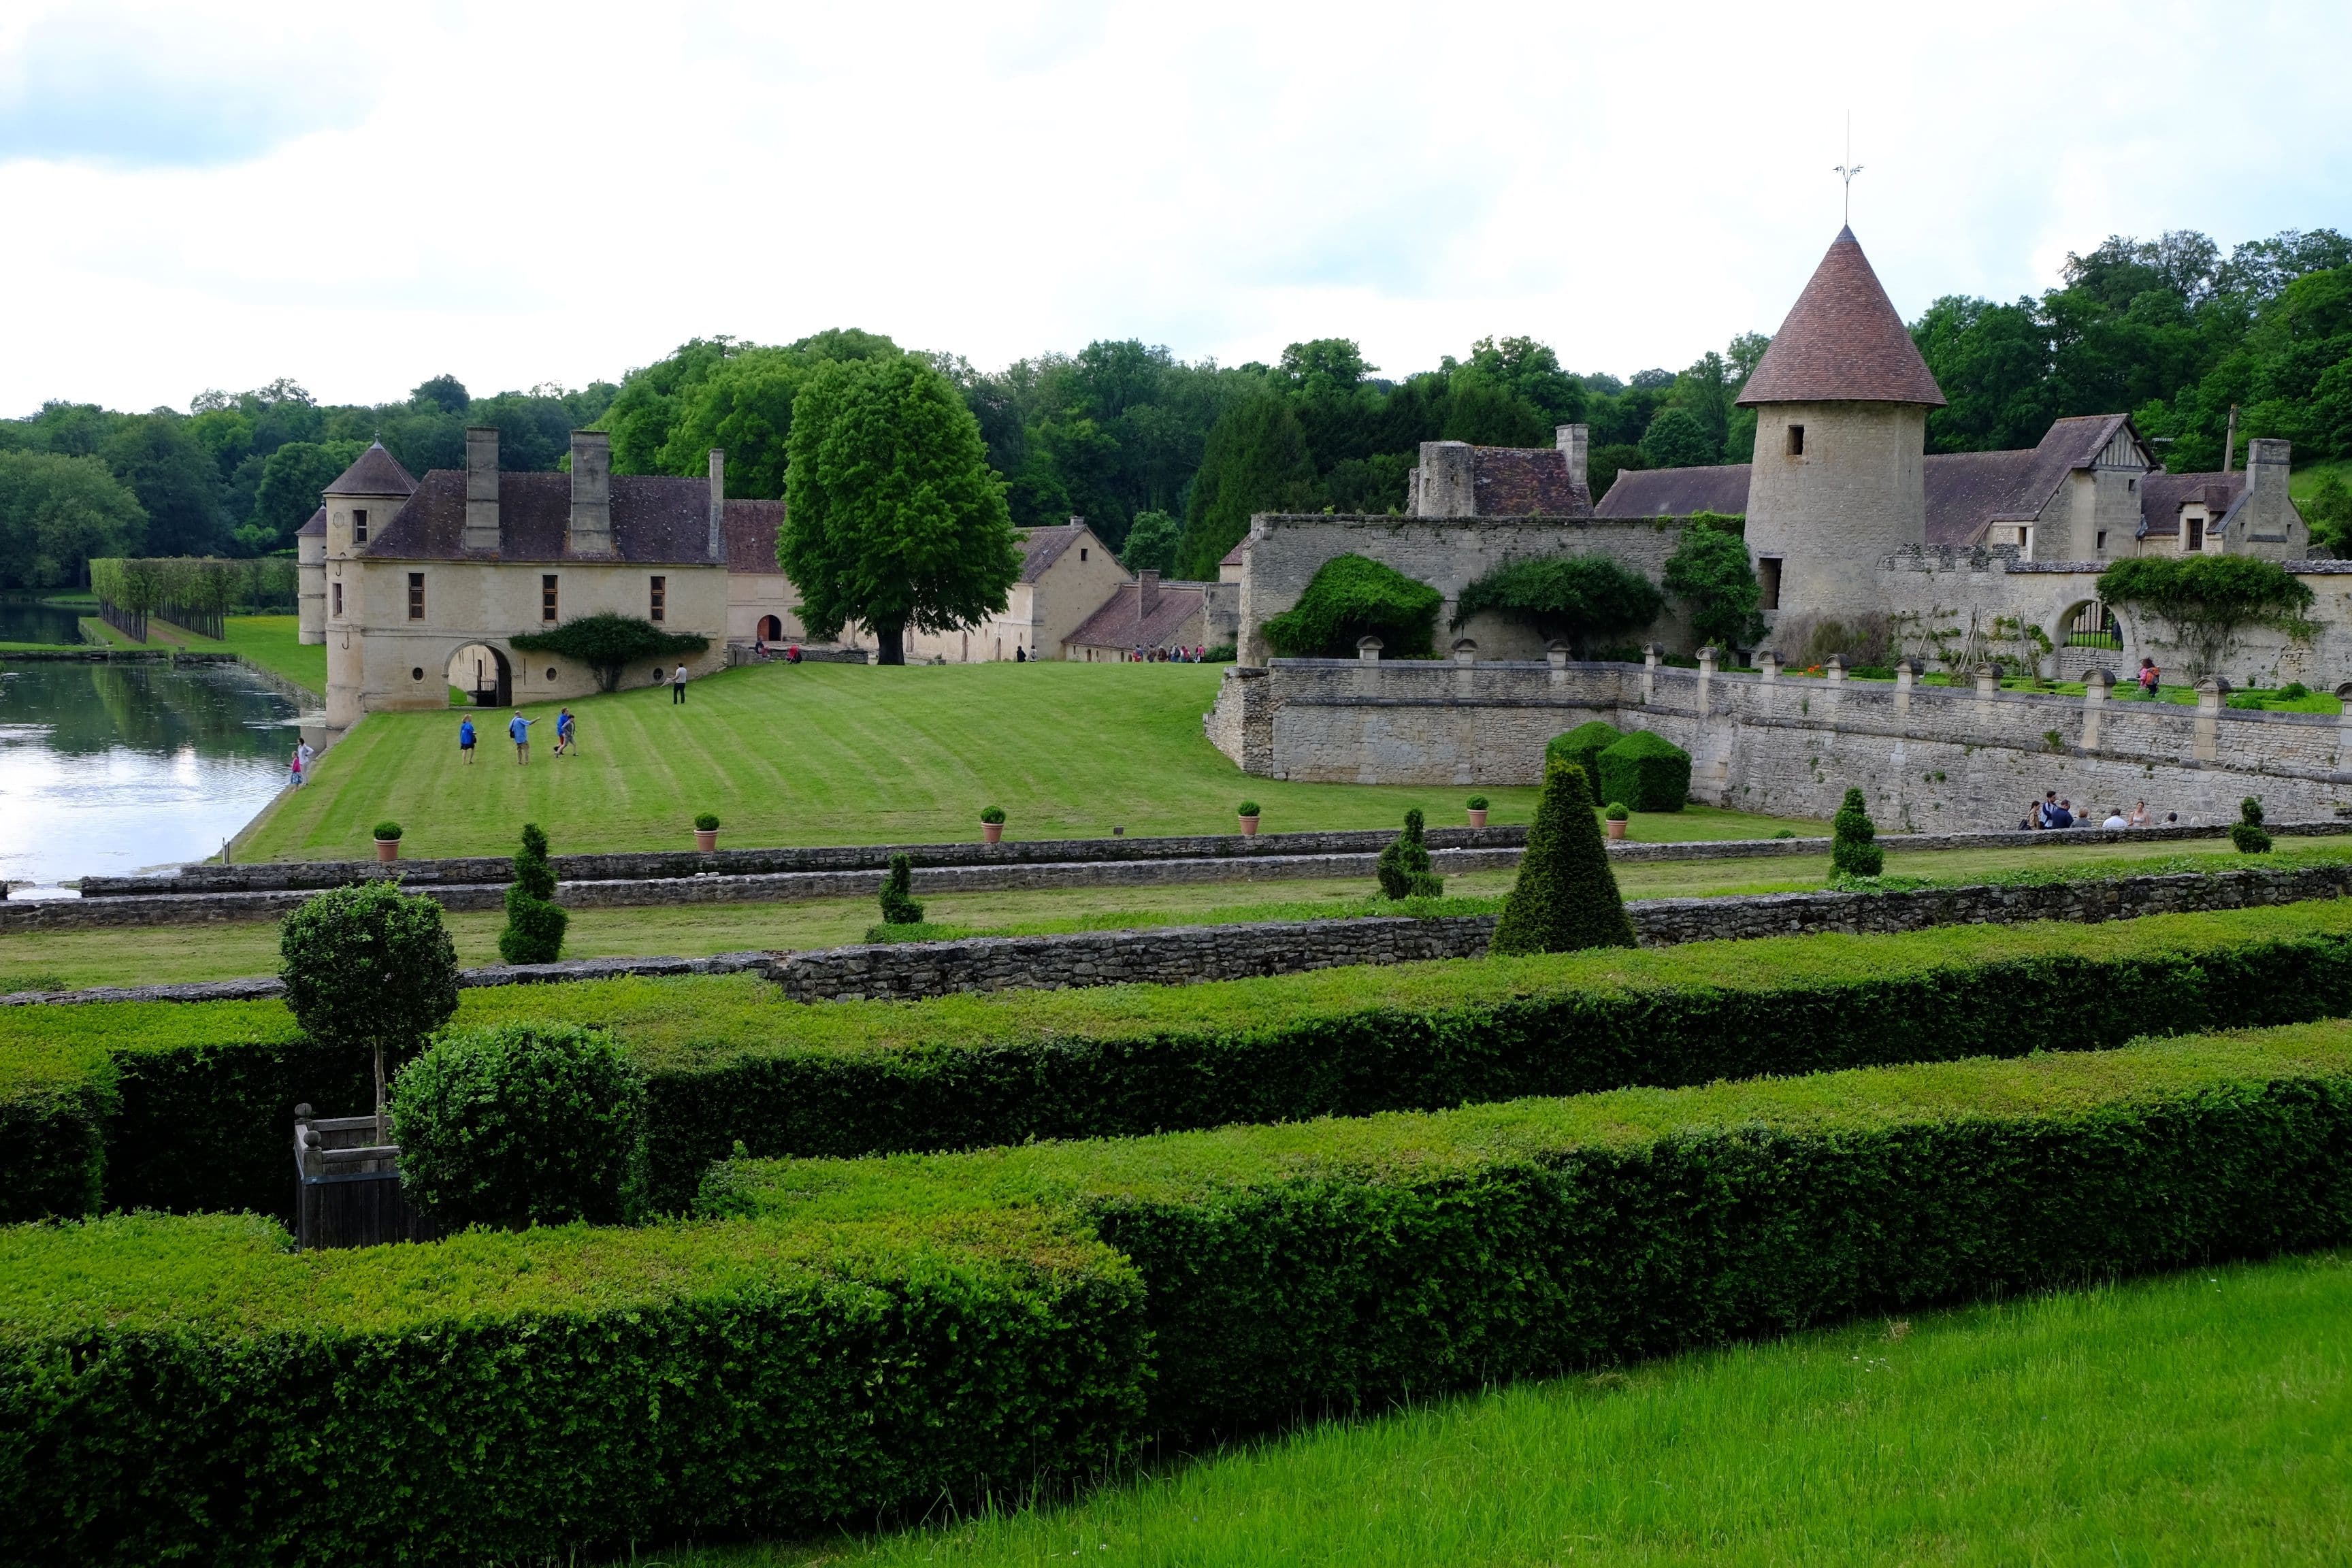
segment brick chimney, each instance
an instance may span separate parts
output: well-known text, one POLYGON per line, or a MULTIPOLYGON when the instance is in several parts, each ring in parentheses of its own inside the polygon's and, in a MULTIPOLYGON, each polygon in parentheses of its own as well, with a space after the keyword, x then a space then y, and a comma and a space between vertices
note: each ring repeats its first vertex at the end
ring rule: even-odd
POLYGON ((466 433, 466 508, 463 547, 469 551, 498 552, 502 542, 499 503, 499 432, 495 426, 469 427, 466 433))
POLYGON ((724 563, 726 559, 726 544, 723 522, 724 502, 724 449, 714 447, 709 453, 709 554, 713 563, 724 563))
POLYGON ((571 437, 571 506, 565 549, 571 556, 610 557, 614 552, 610 501, 611 451, 608 433, 575 430, 571 437))
POLYGON ((1139 619, 1147 617, 1156 611, 1160 593, 1160 574, 1155 570, 1140 572, 1138 576, 1138 608, 1139 619))
POLYGON ((1571 484, 1581 490, 1589 486, 1589 427, 1581 424, 1565 424, 1556 427, 1556 446, 1564 457, 1571 484))

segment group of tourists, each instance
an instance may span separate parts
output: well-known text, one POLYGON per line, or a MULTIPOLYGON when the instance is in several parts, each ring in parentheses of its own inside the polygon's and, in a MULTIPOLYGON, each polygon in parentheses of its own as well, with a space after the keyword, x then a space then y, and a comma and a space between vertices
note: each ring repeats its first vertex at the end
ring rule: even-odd
POLYGON ((753 656, 756 662, 769 662, 780 657, 787 665, 796 665, 803 661, 803 653, 797 642, 791 644, 780 654, 768 643, 763 634, 754 638, 753 656))
POLYGON ((1157 647, 1147 647, 1138 644, 1129 654, 1129 662, 1204 662, 1207 650, 1204 645, 1197 645, 1189 649, 1180 645, 1157 647))
MULTIPOLYGON (((2017 826, 2023 830, 2053 830, 2095 826, 2091 813, 2076 816, 2069 799, 2060 797, 2054 790, 2046 792, 2040 801, 2030 801, 2024 816, 2017 826)), ((2095 825, 2105 829, 2145 828, 2155 825, 2147 803, 2142 798, 2127 815, 2118 805, 2095 825)), ((2165 819, 2167 825, 2178 824, 2178 813, 2169 813, 2165 819)))

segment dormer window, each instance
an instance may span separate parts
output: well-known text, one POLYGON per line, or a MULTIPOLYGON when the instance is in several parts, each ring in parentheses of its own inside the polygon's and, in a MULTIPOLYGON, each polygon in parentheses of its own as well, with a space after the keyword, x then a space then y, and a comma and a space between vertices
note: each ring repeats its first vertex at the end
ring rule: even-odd
POLYGON ((355 544, 367 542, 367 511, 362 509, 356 509, 352 512, 352 540, 355 544))
POLYGON ((1801 424, 1792 424, 1788 428, 1788 454, 1791 457, 1802 457, 1805 450, 1805 426, 1801 424))

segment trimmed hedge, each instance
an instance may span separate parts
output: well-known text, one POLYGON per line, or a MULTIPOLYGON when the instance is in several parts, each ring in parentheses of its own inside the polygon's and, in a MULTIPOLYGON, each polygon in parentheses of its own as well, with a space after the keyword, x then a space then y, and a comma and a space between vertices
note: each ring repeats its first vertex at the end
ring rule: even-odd
POLYGON ((2331 1245, 2352 1238, 2352 1026, 2338 1023, 2284 1032, 2056 1055, 1493 1105, 1451 1111, 882 1161, 739 1163, 716 1171, 704 1194, 709 1210, 798 1223, 893 1214, 947 1216, 1031 1205, 1070 1212, 1140 1271, 1153 1339, 1152 1420, 1192 1435, 1806 1327, 1853 1315, 2212 1259, 2331 1245))
MULTIPOLYGON (((614 1028, 648 1075, 653 1197, 665 1208, 688 1202, 702 1168, 741 1139, 752 1154, 862 1154, 1340 1115, 1885 1063, 2111 1047, 2137 1037, 2352 1016, 2352 901, 2333 900, 2220 914, 2168 916, 2100 925, 1966 926, 1893 936, 1821 936, 1353 969, 1199 984, 959 995, 916 1003, 780 1004, 751 976, 704 977, 467 990, 456 1025, 566 1021, 614 1028)), ((110 1205, 282 1211, 290 1205, 290 1108, 364 1105, 364 1070, 315 1060, 276 1003, 114 1005, 0 1010, 0 1102, 89 1082, 100 1087, 75 1126, 100 1125, 110 1154, 104 1191, 110 1205), (38 1046, 58 1072, 14 1090, 7 1072, 38 1046)), ((13 1180, 51 1180, 11 1142, 0 1154, 13 1180)))
POLYGON ((1589 783, 1596 786, 1601 777, 1600 753, 1623 738, 1626 732, 1606 721, 1595 719, 1553 737, 1547 744, 1546 757, 1570 763, 1581 768, 1589 783))
POLYGON ((0 1230, 0 1557, 10 1564, 536 1562, 683 1534, 783 1533, 1008 1494, 1116 1463, 1140 1415, 1143 1352, 1140 1291, 1132 1271, 1099 1245, 1002 1214, 944 1227, 710 1225, 466 1233, 443 1243, 297 1254, 274 1223, 245 1216, 131 1217, 0 1230))
POLYGON ((1643 730, 1632 732, 1600 752, 1600 792, 1602 802, 1622 802, 1636 812, 1676 812, 1682 810, 1688 800, 1691 772, 1691 755, 1655 733, 1643 730))

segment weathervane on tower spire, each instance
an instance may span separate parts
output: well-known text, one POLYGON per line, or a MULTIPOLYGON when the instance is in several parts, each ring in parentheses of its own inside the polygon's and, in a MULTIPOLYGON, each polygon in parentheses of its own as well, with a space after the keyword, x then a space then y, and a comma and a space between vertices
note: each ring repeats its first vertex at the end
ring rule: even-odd
POLYGON ((1833 171, 1841 174, 1844 189, 1844 226, 1850 228, 1851 210, 1851 185, 1853 178, 1863 171, 1861 165, 1853 163, 1851 149, 1851 110, 1846 117, 1845 163, 1832 167, 1833 171))

